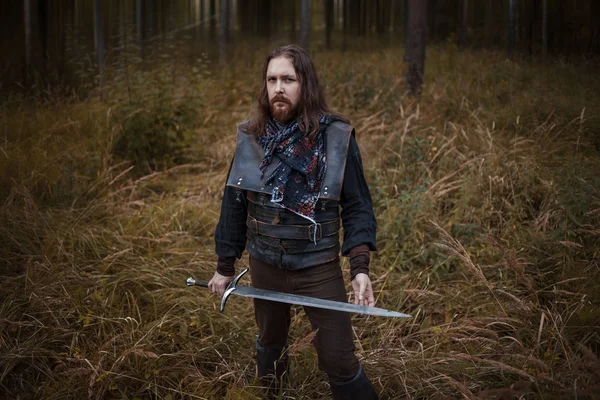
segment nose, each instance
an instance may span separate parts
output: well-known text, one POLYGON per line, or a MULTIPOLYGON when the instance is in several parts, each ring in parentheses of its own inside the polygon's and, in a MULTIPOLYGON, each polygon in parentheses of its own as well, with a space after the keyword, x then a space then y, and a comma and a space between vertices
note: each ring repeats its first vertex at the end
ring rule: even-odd
POLYGON ((277 80, 277 82, 275 88, 275 92, 278 94, 282 94, 283 92, 283 88, 281 82, 281 80, 277 80))

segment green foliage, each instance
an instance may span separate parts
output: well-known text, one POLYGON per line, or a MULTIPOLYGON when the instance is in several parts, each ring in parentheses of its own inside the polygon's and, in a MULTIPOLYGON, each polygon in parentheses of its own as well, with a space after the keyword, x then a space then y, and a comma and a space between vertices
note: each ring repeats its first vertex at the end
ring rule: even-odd
POLYGON ((116 135, 113 147, 113 154, 123 159, 131 161, 134 165, 145 167, 152 170, 168 167, 185 161, 185 155, 184 150, 189 147, 190 141, 193 137, 192 129, 197 113, 196 109, 186 104, 165 105, 161 104, 147 104, 132 103, 122 106, 114 111, 119 122, 119 129, 116 135))
POLYGON ((113 76, 107 90, 116 132, 112 149, 113 155, 131 162, 143 172, 161 169, 184 163, 187 159, 186 152, 194 138, 194 131, 203 107, 203 92, 208 76, 202 59, 197 59, 184 74, 173 64, 161 63, 150 70, 145 70, 142 64, 117 66, 112 72, 113 76))

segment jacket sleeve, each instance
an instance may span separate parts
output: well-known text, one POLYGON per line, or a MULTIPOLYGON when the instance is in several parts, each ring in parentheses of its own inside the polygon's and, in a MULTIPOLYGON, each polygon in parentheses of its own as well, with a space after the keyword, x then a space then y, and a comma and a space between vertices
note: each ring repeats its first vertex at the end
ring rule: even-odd
MULTIPOLYGON (((226 185, 223 192, 223 196, 219 221, 215 231, 215 251, 218 256, 223 257, 232 257, 241 258, 246 245, 246 233, 247 201, 245 191, 232 187, 226 185)), ((228 179, 231 169, 231 164, 227 178, 228 179)))
POLYGON ((342 256, 348 256, 351 249, 362 244, 367 245, 371 251, 376 251, 376 237, 377 223, 373 212, 372 201, 369 189, 365 179, 360 152, 355 137, 351 135, 348 151, 340 200, 340 204, 342 209, 341 216, 344 233, 344 241, 342 247, 342 256))

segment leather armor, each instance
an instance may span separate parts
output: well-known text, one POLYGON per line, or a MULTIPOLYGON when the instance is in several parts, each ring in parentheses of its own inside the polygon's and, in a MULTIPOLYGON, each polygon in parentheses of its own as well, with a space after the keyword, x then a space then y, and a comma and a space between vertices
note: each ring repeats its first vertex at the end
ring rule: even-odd
POLYGON ((258 167, 264 157, 264 151, 253 136, 245 132, 246 123, 238 127, 236 151, 227 184, 239 191, 245 191, 248 202, 246 248, 251 256, 267 263, 286 269, 295 270, 309 267, 333 261, 338 257, 340 248, 339 235, 340 226, 339 205, 350 136, 354 133, 353 126, 337 121, 330 124, 325 132, 325 145, 327 160, 327 171, 321 186, 321 191, 315 209, 316 226, 307 219, 296 214, 271 201, 272 185, 265 183, 263 179, 269 176, 280 160, 275 155, 263 174, 258 167))

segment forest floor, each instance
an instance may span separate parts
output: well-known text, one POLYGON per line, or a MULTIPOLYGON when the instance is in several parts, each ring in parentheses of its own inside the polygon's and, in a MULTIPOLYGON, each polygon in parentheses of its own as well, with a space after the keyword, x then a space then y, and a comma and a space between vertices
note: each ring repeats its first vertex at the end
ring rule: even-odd
MULTIPOLYGON (((411 320, 353 316, 357 356, 384 399, 565 399, 600 399, 600 76, 597 65, 508 61, 499 53, 431 46, 428 53, 424 91, 419 103, 407 98, 401 51, 323 52, 314 57, 331 106, 349 117, 355 127, 378 222, 378 252, 373 255, 371 271, 377 306, 411 313, 411 320)), ((252 114, 262 61, 247 55, 251 68, 236 64, 212 73, 204 64, 185 66, 170 64, 152 71, 123 68, 107 78, 106 87, 83 98, 64 99, 47 92, 41 100, 14 96, 2 105, 0 117, 0 397, 59 399, 243 399, 262 398, 255 377, 254 351, 255 329, 252 302, 232 297, 224 313, 218 312, 219 300, 203 289, 185 287, 185 278, 210 279, 216 267, 213 238, 224 182, 235 144, 236 124, 252 114), (163 167, 148 173, 144 167, 160 156, 163 167), (114 154, 130 155, 127 162, 114 154)), ((293 399, 325 399, 330 395, 326 376, 319 371, 309 322, 300 308, 293 308, 290 348, 291 369, 288 394, 293 399)), ((341 265, 348 277, 348 262, 344 258, 341 265)))

